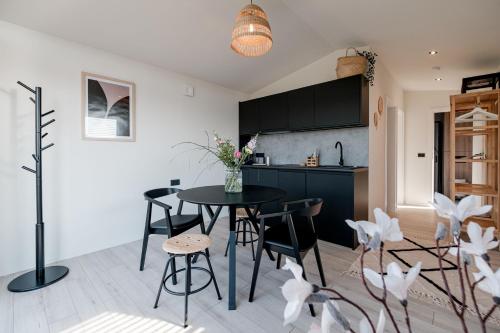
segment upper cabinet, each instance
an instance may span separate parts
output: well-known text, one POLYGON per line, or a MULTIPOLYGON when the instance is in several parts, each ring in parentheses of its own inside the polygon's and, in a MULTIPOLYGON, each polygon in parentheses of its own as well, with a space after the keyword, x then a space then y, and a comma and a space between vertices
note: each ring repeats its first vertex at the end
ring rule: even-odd
POLYGON ((363 126, 368 124, 368 102, 367 98, 368 94, 366 91, 368 87, 366 80, 360 76, 353 76, 338 80, 332 81, 316 85, 315 88, 315 127, 320 128, 363 126))
POLYGON ((289 120, 289 130, 305 130, 314 128, 314 86, 310 86, 304 88, 293 90, 288 92, 289 120))
POLYGON ((258 112, 260 115, 260 119, 261 123, 260 128, 262 132, 282 131, 286 131, 289 127, 288 110, 288 102, 286 93, 282 93, 274 95, 261 98, 256 100, 258 112))
POLYGON ((249 100, 251 101, 239 102, 239 125, 240 135, 245 134, 254 134, 260 131, 260 118, 258 110, 256 100, 249 100))
POLYGON ((358 75, 302 88, 240 103, 240 134, 250 134, 280 131, 299 131, 332 128, 368 126, 369 109, 368 102, 368 93, 369 89, 367 80, 362 75, 358 75))

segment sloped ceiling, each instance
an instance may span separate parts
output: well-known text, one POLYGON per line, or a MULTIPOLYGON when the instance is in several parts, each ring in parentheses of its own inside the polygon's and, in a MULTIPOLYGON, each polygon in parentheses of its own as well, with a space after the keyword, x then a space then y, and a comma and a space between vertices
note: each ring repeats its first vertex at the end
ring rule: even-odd
POLYGON ((232 28, 236 14, 249 1, 233 0, 186 0, 180 1, 162 0, 49 0, 0 0, 0 19, 76 42, 115 53, 244 92, 250 93, 338 49, 350 46, 371 45, 379 54, 396 79, 408 90, 434 90, 457 89, 463 76, 480 74, 496 70, 500 64, 500 46, 498 35, 498 14, 500 10, 500 0, 427 0, 411 1, 389 0, 268 0, 254 1, 268 12, 273 33, 274 45, 270 53, 260 58, 245 58, 234 53, 229 47, 232 28), (426 53, 430 49, 437 49, 440 53, 432 58, 426 53), (432 66, 441 66, 441 71, 431 70, 432 66), (433 81, 436 76, 443 77, 441 82, 433 81))

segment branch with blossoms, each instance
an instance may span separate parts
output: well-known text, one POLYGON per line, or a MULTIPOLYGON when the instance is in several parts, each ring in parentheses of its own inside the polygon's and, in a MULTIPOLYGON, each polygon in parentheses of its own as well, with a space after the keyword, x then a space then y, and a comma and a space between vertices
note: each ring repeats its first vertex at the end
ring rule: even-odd
POLYGON ((433 204, 437 212, 441 216, 449 219, 452 239, 456 246, 448 248, 451 255, 456 256, 457 268, 461 290, 461 301, 453 297, 450 291, 448 280, 444 272, 442 262, 446 252, 442 253, 441 243, 448 235, 448 228, 442 223, 438 223, 435 238, 439 264, 441 274, 450 303, 454 312, 460 320, 463 332, 469 332, 465 316, 467 308, 466 288, 469 290, 473 307, 481 327, 483 333, 487 332, 486 323, 500 304, 500 268, 493 272, 490 262, 488 251, 498 247, 499 243, 494 236, 495 227, 486 228, 484 235, 480 225, 471 221, 467 225, 467 232, 470 242, 464 241, 460 236, 463 224, 468 218, 485 214, 491 210, 491 205, 476 207, 474 196, 464 197, 457 205, 447 197, 439 193, 435 193, 435 200, 433 204), (476 287, 492 296, 492 304, 489 310, 483 315, 480 310, 476 294, 476 287), (473 261, 479 272, 473 272, 474 283, 471 279, 469 271, 473 261))
POLYGON ((363 318, 359 323, 359 333, 383 333, 387 314, 392 325, 397 333, 401 333, 401 329, 388 302, 389 294, 398 299, 405 312, 405 321, 408 332, 412 332, 411 323, 408 311, 407 290, 417 277, 420 271, 421 263, 418 263, 405 275, 397 263, 392 262, 387 266, 385 275, 383 265, 384 243, 401 241, 404 237, 399 227, 398 219, 390 217, 380 209, 376 208, 374 212, 376 223, 365 221, 354 222, 346 219, 347 224, 357 232, 358 239, 363 248, 360 258, 362 283, 371 297, 382 305, 376 325, 363 307, 340 292, 334 287, 324 288, 310 284, 302 278, 302 268, 287 259, 287 264, 282 268, 291 270, 295 278, 286 282, 282 288, 282 293, 288 302, 285 311, 285 325, 298 319, 303 303, 323 303, 323 311, 321 321, 321 327, 313 325, 310 332, 330 332, 332 327, 337 327, 347 332, 356 332, 348 318, 342 314, 339 303, 345 303, 360 312, 363 318), (365 266, 365 255, 369 252, 378 252, 379 273, 365 266), (369 284, 381 290, 380 294, 376 293, 369 284))
MULTIPOLYGON (((345 303, 360 312, 363 318, 359 323, 359 333, 383 333, 387 315, 397 333, 404 332, 388 302, 390 294, 398 300, 404 311, 405 331, 412 333, 411 320, 408 309, 408 290, 420 274, 421 262, 419 262, 405 274, 397 263, 392 262, 387 265, 385 272, 383 266, 384 244, 388 242, 400 242, 403 238, 398 219, 390 217, 377 207, 374 212, 376 222, 345 220, 347 224, 356 231, 359 242, 362 246, 360 260, 362 284, 370 296, 381 305, 377 323, 372 320, 366 310, 359 304, 339 292, 335 287, 325 288, 310 284, 302 277, 302 267, 288 260, 283 268, 292 271, 294 278, 285 282, 282 288, 282 293, 287 302, 284 312, 284 325, 290 324, 298 319, 304 303, 323 303, 321 326, 315 324, 311 325, 310 333, 329 333, 333 327, 339 328, 345 332, 356 332, 350 321, 342 312, 339 303, 345 303), (378 272, 365 267, 365 255, 369 252, 376 252, 378 256, 378 272), (372 286, 382 291, 380 292, 372 291, 372 286)), ((475 223, 469 223, 468 228, 470 243, 464 241, 459 238, 462 223, 469 217, 484 214, 490 210, 491 206, 473 208, 473 198, 464 198, 457 206, 442 195, 436 194, 436 208, 439 214, 450 216, 452 235, 453 233, 456 245, 443 250, 439 243, 447 236, 447 229, 442 223, 438 224, 435 236, 438 255, 438 262, 445 287, 454 311, 460 320, 463 332, 469 333, 465 319, 466 301, 465 287, 469 288, 474 306, 483 331, 486 332, 486 323, 500 303, 500 269, 494 273, 490 266, 487 251, 499 245, 493 238, 494 228, 488 228, 483 236, 480 226, 475 223), (457 270, 460 282, 462 303, 458 303, 452 296, 448 281, 443 269, 444 256, 449 253, 457 257, 457 270), (475 293, 475 287, 492 294, 494 304, 486 314, 481 314, 475 293), (476 281, 472 282, 468 273, 474 257, 478 273, 472 273, 476 281)))
POLYGON ((257 142, 258 134, 251 139, 241 150, 237 149, 230 138, 221 137, 218 133, 214 132, 214 138, 215 146, 211 145, 209 137, 207 132, 207 144, 203 145, 195 142, 187 141, 178 143, 171 147, 175 148, 178 146, 187 144, 193 146, 195 150, 199 150, 206 151, 200 161, 204 159, 209 155, 216 157, 216 162, 220 161, 229 169, 234 169, 239 170, 241 167, 248 159, 255 149, 257 142))

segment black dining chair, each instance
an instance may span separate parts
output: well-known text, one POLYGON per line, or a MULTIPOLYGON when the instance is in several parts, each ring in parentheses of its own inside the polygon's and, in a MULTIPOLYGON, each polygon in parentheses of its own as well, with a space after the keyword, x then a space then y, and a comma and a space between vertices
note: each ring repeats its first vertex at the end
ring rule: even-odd
MULTIPOLYGON (((176 215, 170 215, 171 206, 156 199, 174 194, 175 194, 181 191, 181 189, 175 188, 160 188, 151 190, 144 193, 144 197, 147 202, 147 209, 141 257, 140 266, 141 272, 144 268, 144 266, 149 236, 149 235, 156 234, 167 235, 168 238, 176 236, 196 226, 200 226, 201 232, 205 234, 205 227, 203 218, 201 205, 198 205, 198 210, 197 214, 182 214, 183 204, 182 199, 179 203, 176 215), (153 205, 156 205, 164 210, 165 217, 152 223, 151 220, 153 205)), ((175 259, 172 260, 172 271, 176 272, 175 263, 175 259)), ((175 275, 172 280, 176 285, 176 281, 175 275)))
MULTIPOLYGON (((287 202, 284 203, 284 211, 282 212, 261 215, 257 217, 260 221, 259 234, 259 239, 253 273, 249 301, 253 301, 257 278, 263 249, 278 253, 280 259, 282 254, 295 259, 303 269, 303 277, 306 279, 305 269, 303 263, 303 259, 310 249, 314 249, 314 251, 322 285, 326 287, 325 279, 318 246, 317 242, 318 238, 314 227, 313 218, 320 213, 323 202, 324 200, 317 198, 287 202), (266 229, 266 220, 275 220, 281 218, 282 223, 274 224, 266 229)), ((312 305, 310 304, 311 315, 315 315, 312 305)))

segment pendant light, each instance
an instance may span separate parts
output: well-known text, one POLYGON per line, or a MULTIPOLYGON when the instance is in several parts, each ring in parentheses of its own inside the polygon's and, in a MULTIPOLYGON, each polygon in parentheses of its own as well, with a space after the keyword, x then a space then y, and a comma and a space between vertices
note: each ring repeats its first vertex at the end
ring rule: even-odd
POLYGON ((273 43, 271 29, 269 24, 267 15, 263 9, 251 2, 240 11, 236 19, 232 34, 231 48, 238 54, 249 57, 255 57, 265 55, 271 48, 273 43))

